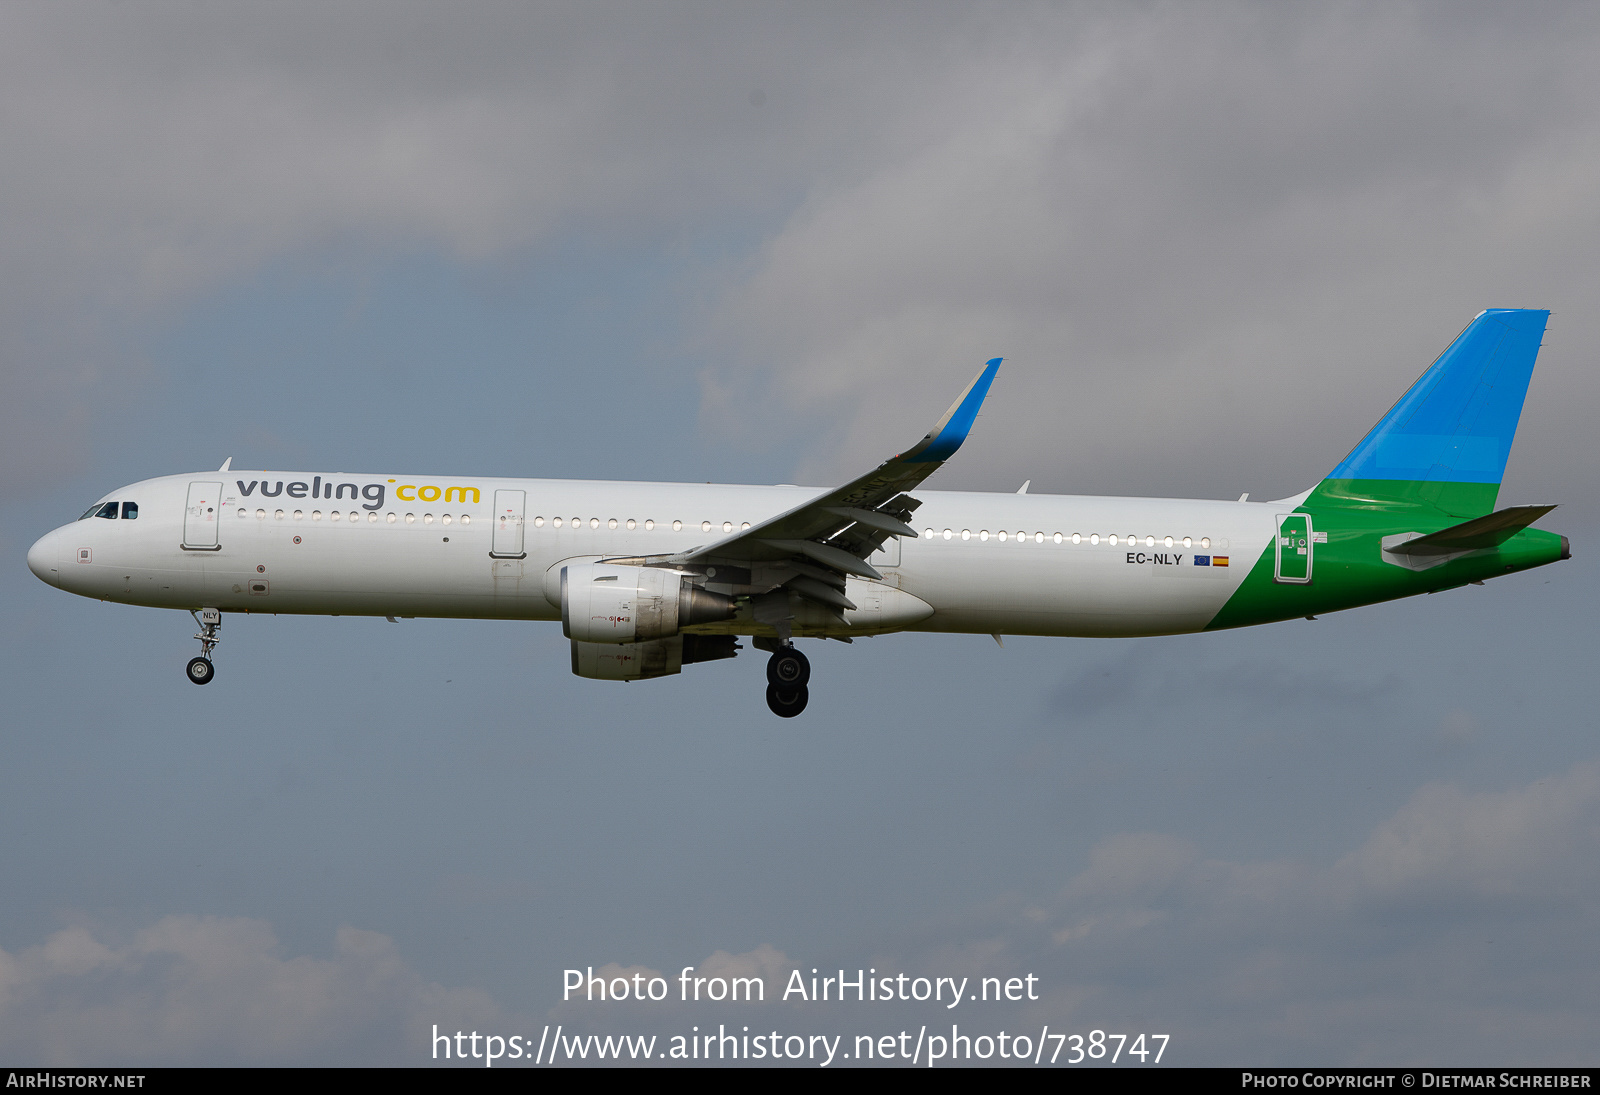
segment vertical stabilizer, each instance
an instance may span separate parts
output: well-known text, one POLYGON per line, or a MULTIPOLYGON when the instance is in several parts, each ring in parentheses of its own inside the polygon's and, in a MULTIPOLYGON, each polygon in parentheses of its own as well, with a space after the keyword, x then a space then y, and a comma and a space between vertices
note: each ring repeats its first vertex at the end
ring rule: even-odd
POLYGON ((1326 479, 1306 502, 1382 507, 1409 504, 1432 506, 1456 516, 1471 517, 1489 513, 1494 506, 1549 313, 1532 309, 1494 309, 1481 312, 1326 479))

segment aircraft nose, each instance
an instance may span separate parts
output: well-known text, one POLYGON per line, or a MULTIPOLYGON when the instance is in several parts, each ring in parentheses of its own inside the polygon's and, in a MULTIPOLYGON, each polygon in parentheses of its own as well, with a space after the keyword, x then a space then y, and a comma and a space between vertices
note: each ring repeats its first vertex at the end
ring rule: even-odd
POLYGON ((40 538, 28 551, 27 559, 30 570, 43 581, 54 586, 60 587, 59 560, 59 544, 61 539, 59 530, 55 530, 40 538))

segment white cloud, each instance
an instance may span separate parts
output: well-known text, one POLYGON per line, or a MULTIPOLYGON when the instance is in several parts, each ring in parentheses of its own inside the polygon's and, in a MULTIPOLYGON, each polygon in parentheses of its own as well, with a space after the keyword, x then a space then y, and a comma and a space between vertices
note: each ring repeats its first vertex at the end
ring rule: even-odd
POLYGON ((484 993, 428 983, 407 965, 388 936, 348 927, 338 930, 332 957, 284 956, 270 927, 259 920, 179 915, 165 917, 122 942, 109 942, 81 925, 57 932, 40 945, 0 955, 0 1052, 11 1059, 56 1065, 127 1064, 405 1063, 425 1060, 431 1026, 504 1030, 508 1018, 484 993))
POLYGON ((1125 834, 1101 843, 1086 867, 1046 900, 1010 901, 979 915, 959 931, 971 942, 896 960, 927 968, 956 959, 983 975, 1040 973, 1043 998, 1027 1015, 1060 1028, 1146 1023, 1173 1033, 1176 1063, 1399 1063, 1447 1060, 1463 1064, 1579 1063, 1587 1059, 1599 1005, 1592 938, 1600 923, 1600 764, 1590 763, 1528 785, 1490 793, 1437 784, 1423 787, 1359 847, 1329 864, 1296 861, 1232 862, 1208 858, 1194 843, 1169 834, 1125 834))
POLYGON ((1469 910, 1476 901, 1501 899, 1538 904, 1573 896, 1595 896, 1597 877, 1595 869, 1573 869, 1573 864, 1592 864, 1594 852, 1600 845, 1600 767, 1584 765, 1567 774, 1504 792, 1472 794, 1444 784, 1421 788, 1402 811, 1378 828, 1362 847, 1340 860, 1329 876, 1334 889, 1363 901, 1457 902, 1469 910))
POLYGON ((698 966, 693 975, 697 977, 720 978, 730 981, 735 978, 762 978, 767 985, 782 984, 784 977, 796 964, 770 944, 764 943, 753 950, 736 954, 721 950, 715 951, 698 966))

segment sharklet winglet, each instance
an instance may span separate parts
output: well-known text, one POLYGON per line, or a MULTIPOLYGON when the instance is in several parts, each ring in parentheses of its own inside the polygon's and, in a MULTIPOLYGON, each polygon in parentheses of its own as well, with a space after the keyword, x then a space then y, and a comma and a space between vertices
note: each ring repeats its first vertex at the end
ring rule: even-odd
POLYGON ((914 463, 928 463, 946 460, 958 450, 970 431, 1003 359, 998 357, 990 360, 930 431, 921 443, 899 458, 904 461, 914 463))

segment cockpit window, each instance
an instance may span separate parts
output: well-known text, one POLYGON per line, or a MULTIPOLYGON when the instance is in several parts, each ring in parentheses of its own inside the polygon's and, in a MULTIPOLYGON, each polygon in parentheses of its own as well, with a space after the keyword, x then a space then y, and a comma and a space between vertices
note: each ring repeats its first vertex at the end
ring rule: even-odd
POLYGON ((118 515, 118 503, 114 502, 108 502, 99 508, 93 515, 97 517, 109 519, 117 519, 118 515))
POLYGON ((121 508, 121 517, 125 520, 131 520, 138 518, 138 507, 137 503, 131 502, 123 502, 121 508))

